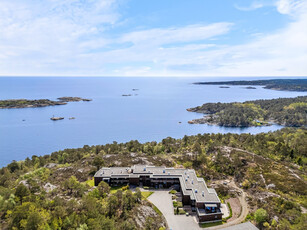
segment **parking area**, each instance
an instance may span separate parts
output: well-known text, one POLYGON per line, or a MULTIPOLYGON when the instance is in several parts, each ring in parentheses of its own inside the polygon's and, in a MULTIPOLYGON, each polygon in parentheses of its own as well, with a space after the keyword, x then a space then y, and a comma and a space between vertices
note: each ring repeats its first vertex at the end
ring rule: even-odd
POLYGON ((192 230, 197 230, 201 229, 198 224, 195 216, 178 215, 174 215, 174 213, 172 201, 171 196, 169 193, 169 191, 155 190, 153 194, 152 195, 148 197, 148 200, 152 202, 162 213, 166 219, 167 222, 170 230, 185 230, 187 229, 192 230))

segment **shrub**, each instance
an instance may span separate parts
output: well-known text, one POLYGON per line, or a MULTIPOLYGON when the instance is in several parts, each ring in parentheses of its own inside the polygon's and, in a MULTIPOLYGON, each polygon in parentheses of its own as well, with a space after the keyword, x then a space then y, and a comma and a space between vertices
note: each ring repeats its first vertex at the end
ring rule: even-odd
POLYGON ((179 208, 179 215, 184 215, 186 212, 182 209, 184 208, 179 208))
POLYGON ((176 190, 172 190, 168 193, 172 194, 176 194, 178 192, 176 190))
POLYGON ((122 189, 124 191, 128 189, 129 189, 129 185, 125 185, 127 186, 123 186, 122 189))
POLYGON ((268 216, 267 211, 261 208, 259 209, 255 212, 255 219, 257 223, 257 224, 261 224, 267 220, 268 216))

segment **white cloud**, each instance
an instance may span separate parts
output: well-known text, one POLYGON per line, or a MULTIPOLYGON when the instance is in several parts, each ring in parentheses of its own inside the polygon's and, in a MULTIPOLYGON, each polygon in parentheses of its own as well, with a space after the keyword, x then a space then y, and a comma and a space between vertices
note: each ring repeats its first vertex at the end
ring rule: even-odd
POLYGON ((307 9, 306 7, 306 0, 277 0, 275 4, 279 13, 284 14, 294 15, 304 13, 305 10, 305 14, 307 9))
POLYGON ((76 62, 75 57, 86 48, 86 44, 88 40, 97 39, 102 43, 102 39, 98 37, 100 33, 113 24, 120 18, 116 11, 116 0, 101 0, 97 1, 85 0, 54 0, 38 1, 30 0, 24 1, 20 0, 14 1, 4 0, 0 2, 0 54, 0 67, 2 75, 10 75, 41 74, 56 73, 56 68, 65 75, 65 64, 69 70, 76 62))
MULTIPOLYGON (((233 23, 225 22, 206 24, 196 24, 184 26, 146 29, 116 34, 108 33, 110 29, 121 23, 121 17, 117 10, 117 0, 46 0, 40 4, 33 0, 24 1, 20 0, 13 1, 3 0, 0 3, 0 75, 64 75, 109 76, 113 75, 124 76, 249 76, 306 76, 307 72, 307 30, 307 20, 306 1, 300 0, 283 0, 273 1, 277 10, 281 13, 291 15, 291 21, 285 28, 266 34, 262 33, 258 36, 253 36, 251 41, 245 44, 233 45, 223 44, 221 38, 230 33, 233 27, 233 23)), ((252 5, 252 9, 262 7, 261 3, 252 5)))
POLYGON ((258 1, 256 1, 252 2, 249 6, 241 6, 237 4, 234 5, 236 9, 243 11, 250 11, 255 10, 261 8, 265 6, 262 2, 258 1))

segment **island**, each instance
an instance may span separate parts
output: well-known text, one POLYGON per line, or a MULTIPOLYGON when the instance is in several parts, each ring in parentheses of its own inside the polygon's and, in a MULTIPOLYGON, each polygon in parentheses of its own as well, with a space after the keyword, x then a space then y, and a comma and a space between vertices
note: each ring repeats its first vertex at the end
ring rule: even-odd
MULTIPOLYGON (((237 81, 230 81, 210 82, 196 82, 193 84, 202 85, 245 85, 252 86, 250 85, 259 86, 264 86, 265 89, 279 90, 284 91, 295 91, 306 92, 307 90, 307 79, 273 79, 269 80, 265 80, 237 81)), ((221 87, 219 88, 223 88, 225 87, 221 87)), ((253 88, 248 88, 251 89, 253 88)))
POLYGON ((295 98, 282 98, 267 100, 262 100, 248 101, 241 103, 237 102, 227 103, 206 103, 201 106, 198 106, 194 108, 187 109, 186 111, 206 114, 203 118, 195 119, 187 122, 191 124, 209 124, 230 127, 238 127, 261 126, 276 124, 287 126, 298 127, 307 125, 307 96, 300 96, 295 98))
POLYGON ((246 89, 258 89, 255 87, 249 86, 247 87, 243 87, 246 89))
POLYGON ((56 117, 52 116, 54 117, 49 118, 54 121, 63 120, 65 118, 63 117, 56 117))
POLYGON ((56 98, 59 100, 65 102, 75 102, 84 101, 89 102, 87 101, 92 101, 92 99, 87 99, 79 97, 59 97, 61 98, 56 98))
POLYGON ((0 100, 0 109, 19 108, 32 108, 43 107, 59 105, 65 105, 68 103, 66 102, 81 101, 91 101, 91 99, 86 99, 78 97, 62 97, 58 98, 58 101, 55 101, 47 99, 36 99, 32 100, 26 99, 14 99, 4 100, 0 100))

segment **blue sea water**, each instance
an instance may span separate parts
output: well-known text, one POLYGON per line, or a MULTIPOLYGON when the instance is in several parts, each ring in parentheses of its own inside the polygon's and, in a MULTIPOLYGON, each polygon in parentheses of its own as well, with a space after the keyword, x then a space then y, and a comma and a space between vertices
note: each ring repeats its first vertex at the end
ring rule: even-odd
POLYGON ((62 96, 76 96, 94 99, 90 102, 71 102, 66 105, 37 108, 13 109, 0 109, 0 166, 4 166, 14 160, 22 160, 33 155, 44 155, 61 149, 108 143, 115 141, 122 142, 137 140, 141 142, 152 141, 159 141, 168 136, 176 138, 201 133, 255 133, 272 131, 282 128, 277 125, 266 127, 230 128, 206 125, 193 125, 186 123, 192 119, 202 117, 201 114, 187 112, 186 109, 208 102, 227 102, 284 97, 293 97, 307 94, 302 92, 292 92, 268 90, 257 86, 255 90, 245 88, 241 86, 231 86, 227 89, 212 85, 194 85, 193 82, 200 81, 235 80, 241 80, 242 78, 147 78, 104 77, 98 78, 93 77, 87 78, 73 77, 69 78, 49 77, 1 77, 0 82, 0 100, 7 99, 55 99, 62 96), (55 121, 49 120, 53 115, 65 117, 65 120, 55 121), (122 94, 133 94, 129 97, 123 97, 122 94), (76 117, 76 120, 69 120, 68 117, 76 117), (135 92, 131 89, 140 89, 135 92))

